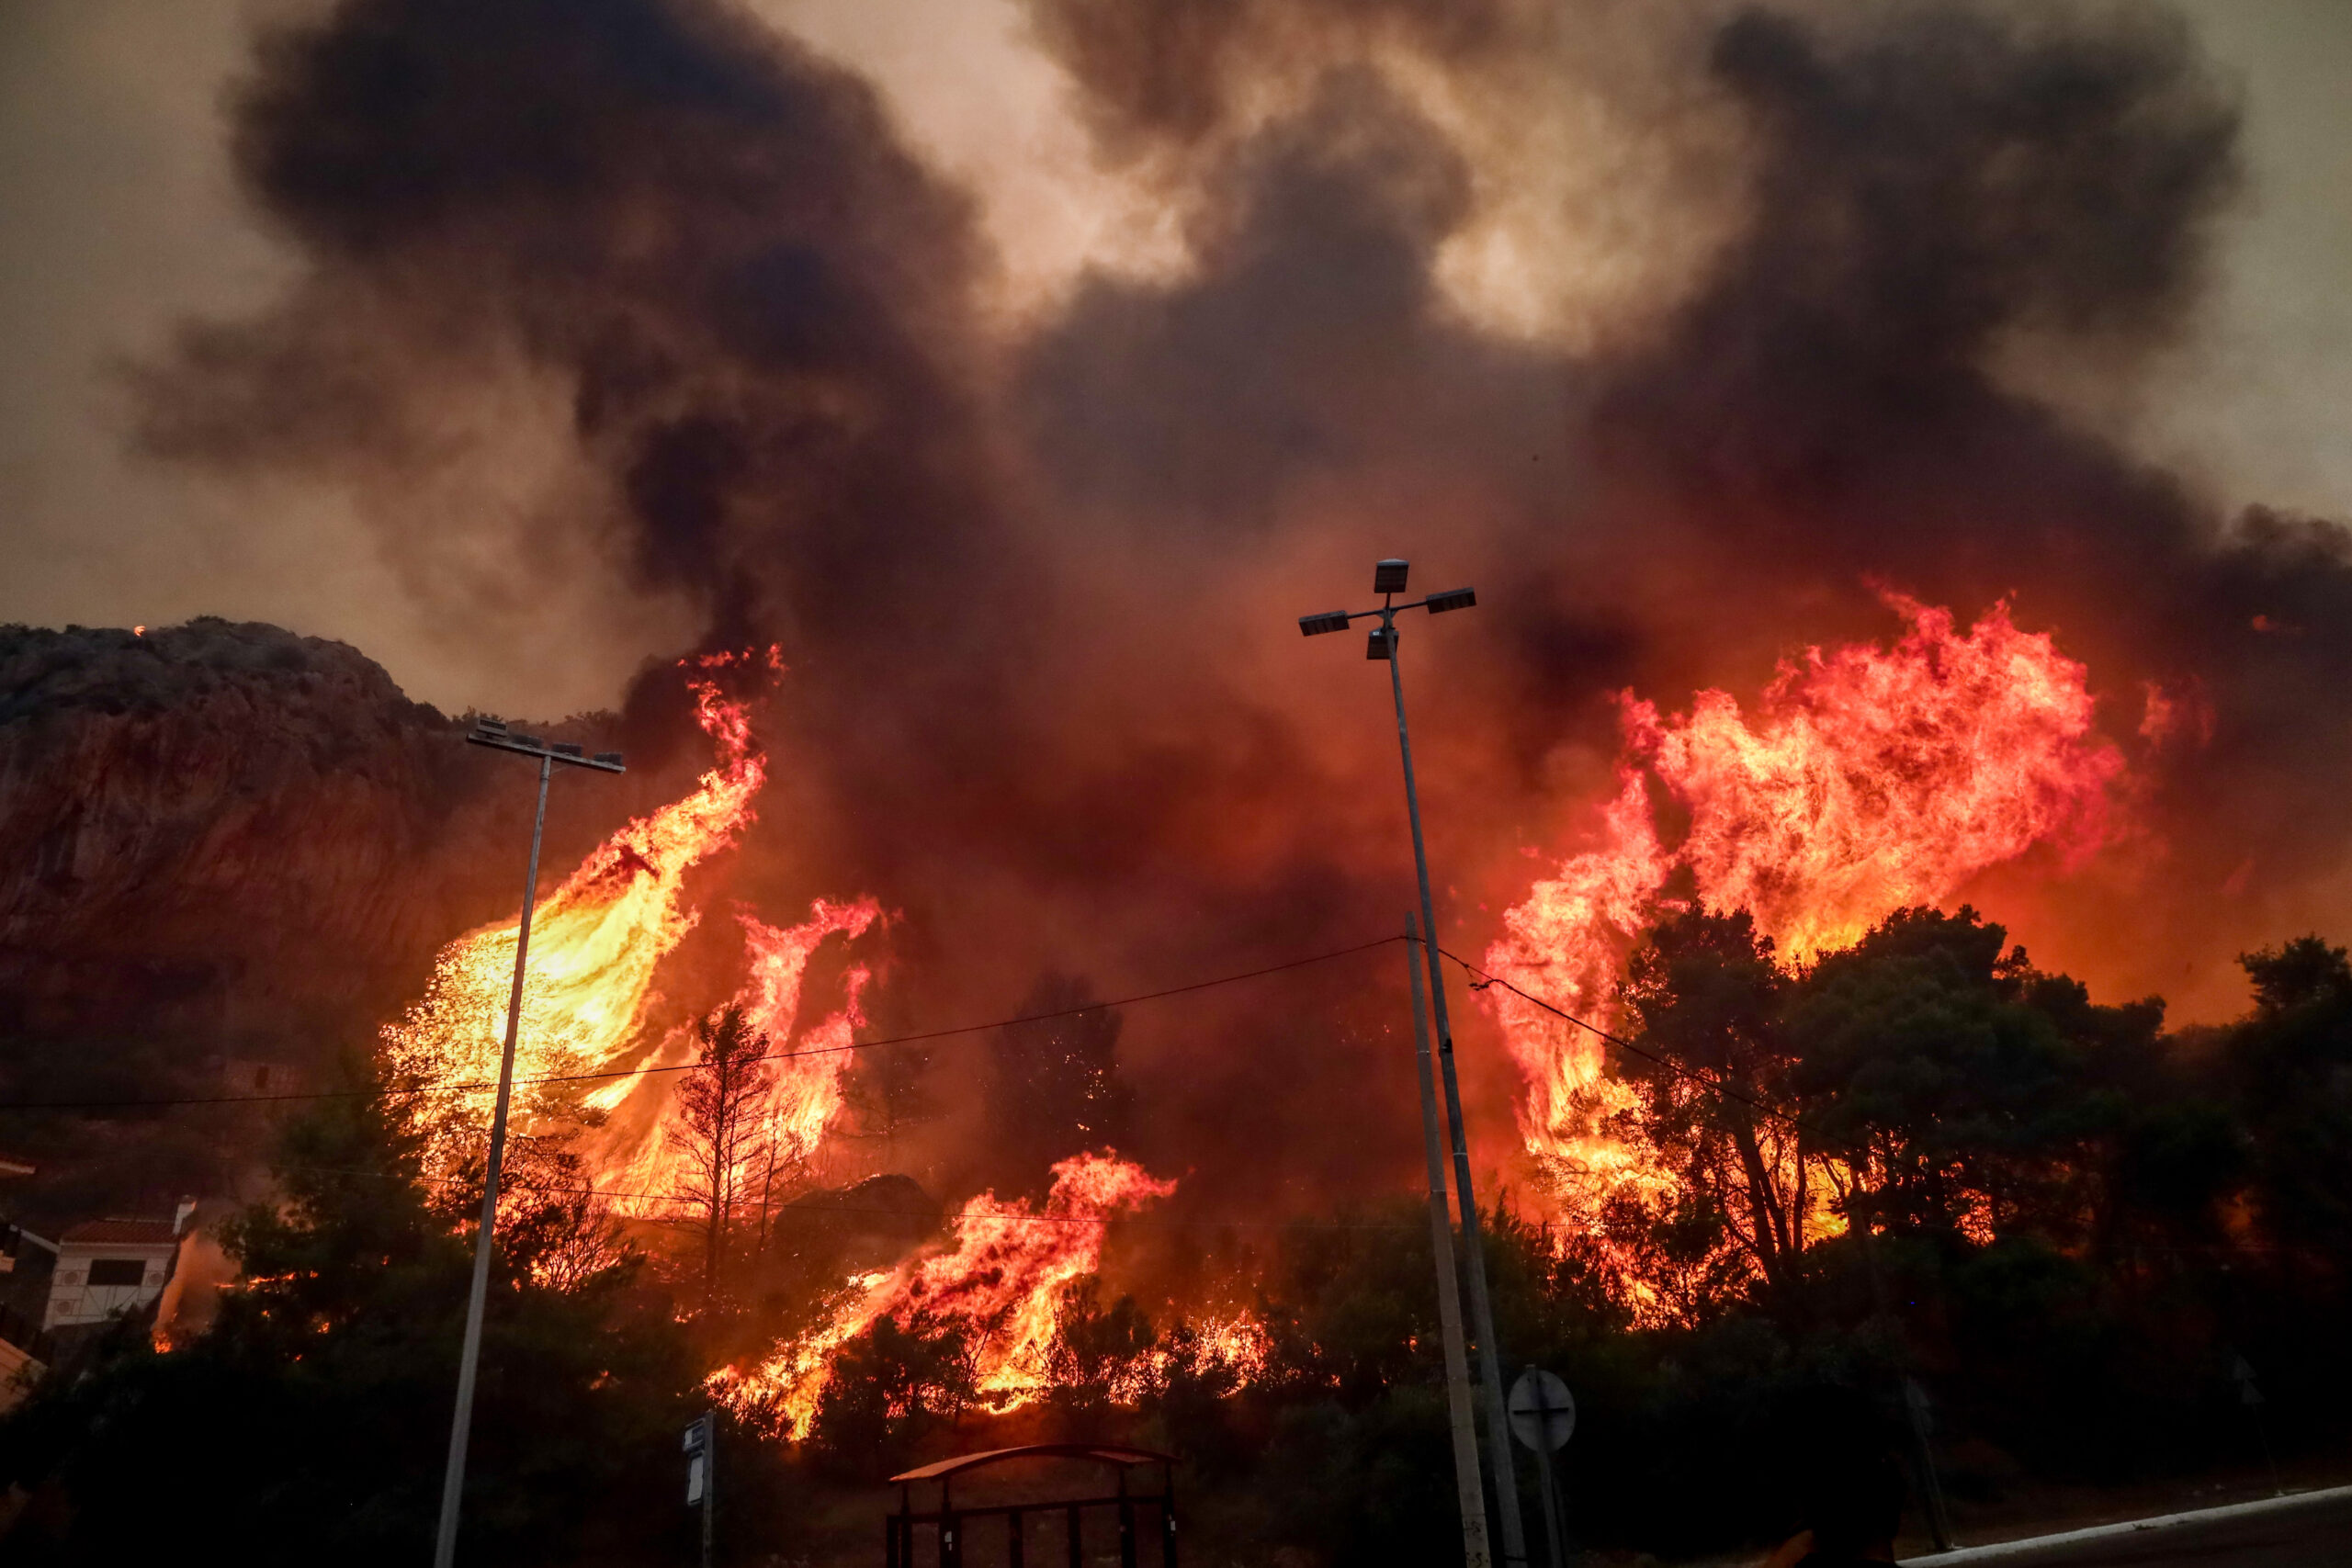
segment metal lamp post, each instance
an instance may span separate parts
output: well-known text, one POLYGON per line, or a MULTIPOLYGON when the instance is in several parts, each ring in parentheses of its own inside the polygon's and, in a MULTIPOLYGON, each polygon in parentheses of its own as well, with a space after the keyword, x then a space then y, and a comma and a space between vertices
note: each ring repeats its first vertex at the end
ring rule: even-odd
POLYGON ((554 765, 562 762, 617 774, 625 770, 618 751, 586 755, 579 745, 548 741, 512 731, 503 720, 482 717, 467 739, 469 743, 536 759, 539 764, 538 791, 485 1174, 485 1191, 471 1278, 453 1421, 437 1527, 435 1568, 451 1568, 454 1560, 507 1122, 548 794, 554 765))
POLYGON ((1419 891, 1424 947, 1446 1109, 1451 1129, 1454 1185, 1466 1256, 1467 1273, 1487 1418, 1488 1451, 1494 1466, 1505 1561, 1511 1564, 1526 1564, 1528 1557, 1500 1375, 1500 1351, 1494 1325, 1478 1210, 1475 1198, 1444 987, 1439 964, 1436 925, 1397 658, 1397 614, 1419 607, 1435 615, 1476 606, 1475 590, 1464 588, 1431 594, 1407 604, 1396 604, 1394 596, 1406 591, 1409 563, 1393 558, 1377 562, 1373 591, 1385 598, 1381 608, 1357 612, 1332 612, 1299 617, 1301 633, 1308 637, 1343 631, 1355 619, 1377 617, 1380 624, 1370 634, 1366 658, 1389 662, 1419 891))

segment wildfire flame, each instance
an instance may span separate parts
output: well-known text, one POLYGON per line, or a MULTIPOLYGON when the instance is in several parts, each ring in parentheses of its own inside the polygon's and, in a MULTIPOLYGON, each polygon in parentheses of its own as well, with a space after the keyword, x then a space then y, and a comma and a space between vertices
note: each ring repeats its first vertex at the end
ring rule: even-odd
MULTIPOLYGON (((1598 847, 1569 857, 1510 911, 1485 962, 1492 972, 1605 1028, 1612 1021, 1623 959, 1642 930, 1684 901, 1668 891, 1678 874, 1707 908, 1748 909, 1782 954, 1798 962, 1853 941, 1897 908, 1944 901, 1972 875, 2044 842, 2079 858, 2108 837, 2110 788, 2124 768, 2120 752, 2095 734, 2086 667, 2060 654, 2049 635, 2019 632, 1998 603, 1962 636, 1950 612, 1887 594, 1908 627, 1892 646, 1852 645, 1781 662, 1751 722, 1725 692, 1699 692, 1688 715, 1669 716, 1629 692, 1621 697, 1625 739, 1615 796, 1602 808, 1598 847), (1688 818, 1688 829, 1669 846, 1654 803, 1660 793, 1688 818)), ((1628 1097, 1601 1078, 1600 1043, 1498 987, 1487 994, 1529 1083, 1521 1128, 1539 1167, 1563 1196, 1592 1201, 1621 1187, 1655 1185, 1638 1153, 1594 1131, 1628 1097)))
MULTIPOLYGON (((726 1368, 711 1379, 712 1388, 740 1406, 765 1408, 796 1438, 805 1437, 828 1379, 832 1352, 885 1315, 902 1320, 918 1311, 968 1325, 977 1338, 976 1383, 983 1401, 1007 1409, 1036 1398, 1046 1385, 1062 1287, 1097 1270, 1109 1219, 1174 1192, 1176 1181, 1153 1179, 1140 1167, 1106 1151, 1070 1157, 1053 1166, 1054 1184, 1042 1208, 982 1192, 955 1220, 953 1241, 920 1251, 894 1269, 861 1275, 851 1280, 846 1303, 828 1323, 748 1371, 726 1368)), ((1234 1327, 1232 1337, 1239 1347, 1244 1331, 1234 1327)))
MULTIPOLYGON (((818 900, 807 920, 789 928, 772 927, 746 910, 737 912, 745 939, 746 978, 733 999, 752 1031, 767 1038, 776 1073, 762 1102, 746 1112, 763 1135, 746 1144, 771 1170, 804 1170, 842 1105, 841 1079, 852 1057, 848 1049, 854 1031, 865 1021, 860 998, 871 971, 854 964, 844 975, 846 996, 842 1007, 797 1038, 793 1034, 808 965, 817 948, 829 937, 861 938, 882 918, 878 903, 865 897, 844 904, 818 900)), ((643 1213, 681 1184, 680 1155, 662 1135, 670 1100, 669 1077, 641 1071, 609 1082, 587 1097, 586 1104, 606 1116, 595 1137, 589 1163, 624 1191, 657 1195, 649 1199, 622 1199, 616 1206, 625 1213, 643 1213)), ((674 1066, 691 1059, 693 1032, 681 1028, 666 1040, 647 1068, 674 1066)))
MULTIPOLYGON (((714 677, 727 666, 761 662, 750 653, 709 656, 692 664, 697 723, 716 744, 717 757, 688 796, 624 825, 536 907, 515 1066, 517 1125, 524 1131, 550 1128, 573 1134, 587 1168, 600 1182, 658 1196, 673 1183, 662 1127, 671 1102, 669 1073, 689 1058, 692 1032, 682 1029, 650 1040, 645 1028, 658 967, 699 919, 683 899, 688 871, 739 840, 766 778, 766 761, 752 739, 749 705, 726 695, 714 677), (599 1072, 616 1074, 590 1089, 528 1080, 599 1072)), ((480 1089, 496 1076, 519 926, 508 921, 464 936, 444 949, 424 997, 384 1032, 386 1064, 394 1076, 434 1086, 413 1102, 434 1164, 445 1169, 479 1141, 490 1103, 480 1089)), ((735 1000, 778 1052, 789 1046, 809 956, 827 937, 858 938, 881 919, 878 905, 867 897, 839 905, 820 900, 803 923, 781 929, 741 912, 747 976, 735 1000)), ((798 1049, 827 1051, 785 1059, 760 1111, 778 1159, 797 1166, 812 1154, 842 1102, 839 1083, 850 1034, 863 1020, 858 1000, 869 971, 851 969, 844 1005, 801 1038, 798 1049)), ((764 668, 782 673, 775 649, 767 650, 764 668)), ((644 1206, 624 1196, 624 1212, 644 1206)))

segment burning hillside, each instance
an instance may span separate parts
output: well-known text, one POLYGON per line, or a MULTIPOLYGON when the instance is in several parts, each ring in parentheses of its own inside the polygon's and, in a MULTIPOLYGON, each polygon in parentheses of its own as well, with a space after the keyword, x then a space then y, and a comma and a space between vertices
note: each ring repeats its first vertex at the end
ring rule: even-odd
POLYGON ((712 1381, 729 1401, 773 1422, 791 1436, 806 1436, 830 1373, 831 1356, 883 1318, 968 1337, 976 1392, 985 1404, 1002 1410, 1037 1398, 1046 1387, 1062 1291, 1097 1269, 1108 1224, 1116 1216, 1173 1193, 1177 1183, 1152 1179, 1143 1168, 1107 1151, 1064 1160, 1054 1167, 1052 1191, 1040 1208, 982 1192, 955 1218, 953 1245, 924 1250, 894 1268, 854 1279, 830 1321, 750 1370, 724 1369, 712 1381))
POLYGON ((377 653, 127 604, 128 630, 0 634, 0 1076, 18 1111, 94 1112, 24 1158, 45 1182, 253 1193, 242 1284, 209 1331, 58 1390, 51 1489, 18 1513, 90 1532, 237 1507, 241 1540, 312 1520, 326 1560, 408 1554, 470 1277, 461 1259, 514 960, 528 789, 435 709, 565 712, 630 773, 559 785, 521 998, 510 1219, 486 1260, 479 1561, 594 1556, 576 1537, 620 1520, 609 1555, 660 1556, 649 1438, 714 1398, 764 1459, 859 1485, 969 1436, 1145 1434, 1246 1490, 1247 1549, 1439 1560, 1444 1383, 1401 916, 1428 886, 1437 942, 1500 981, 1452 1003, 1464 1156, 1487 1209, 1495 1359, 1575 1371, 1610 1441, 1577 1450, 1578 1506, 1668 1520, 1641 1550, 1715 1551, 1783 1501, 1752 1464, 1768 1393, 1834 1375, 2053 1475, 2096 1452, 2156 1471, 2224 1461, 2233 1361, 2280 1366, 2308 1439, 2340 1418, 2352 966, 2315 931, 2343 927, 2352 793, 2352 530, 2179 464, 2147 434, 2196 347, 2245 164, 2239 86, 2161 6, 1540 0, 920 0, 911 15, 781 0, 325 0, 242 9, 203 93, 256 267, 107 361, 143 473, 205 516, 190 581, 306 626, 368 627, 377 653), (1385 670, 1295 633, 1384 555, 1476 592, 1475 613, 1413 621, 1385 670), (1387 676, 1403 682, 1432 876, 1416 885, 1387 676), (951 99, 966 46, 1005 65, 999 96, 951 99), (374 1049, 385 1092, 329 1076, 352 1042, 374 1049), (307 1075, 280 1104, 237 1101, 283 1058, 307 1075), (285 1499, 214 1454, 265 1455, 285 1499))

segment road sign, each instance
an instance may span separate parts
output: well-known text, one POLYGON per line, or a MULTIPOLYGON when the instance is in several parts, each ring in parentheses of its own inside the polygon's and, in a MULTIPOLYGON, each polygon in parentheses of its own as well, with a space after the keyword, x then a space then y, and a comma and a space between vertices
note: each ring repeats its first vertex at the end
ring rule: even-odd
POLYGON ((683 1448, 689 1460, 686 1502, 689 1506, 703 1502, 709 1474, 711 1416, 706 1416, 698 1418, 684 1429, 683 1448))
POLYGON ((1567 1385, 1552 1371, 1530 1367, 1515 1381, 1507 1403, 1510 1427, 1519 1442, 1543 1454, 1563 1448, 1573 1433, 1576 1422, 1576 1404, 1567 1385))
POLYGON ((2256 1382, 2255 1371, 2241 1354, 2233 1350, 2230 1375, 2238 1388, 2241 1403, 2249 1407, 2258 1406, 2265 1403, 2256 1382))

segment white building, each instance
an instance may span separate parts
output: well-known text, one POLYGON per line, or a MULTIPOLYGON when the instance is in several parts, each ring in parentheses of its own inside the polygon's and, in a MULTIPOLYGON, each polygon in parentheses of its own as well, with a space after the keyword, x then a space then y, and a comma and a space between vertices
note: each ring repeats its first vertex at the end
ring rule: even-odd
POLYGON ((146 1308, 160 1297, 172 1274, 185 1224, 193 1211, 194 1203, 183 1203, 174 1220, 107 1219, 84 1222, 66 1229, 58 1238, 46 1306, 39 1327, 45 1332, 103 1322, 121 1312, 146 1308))

